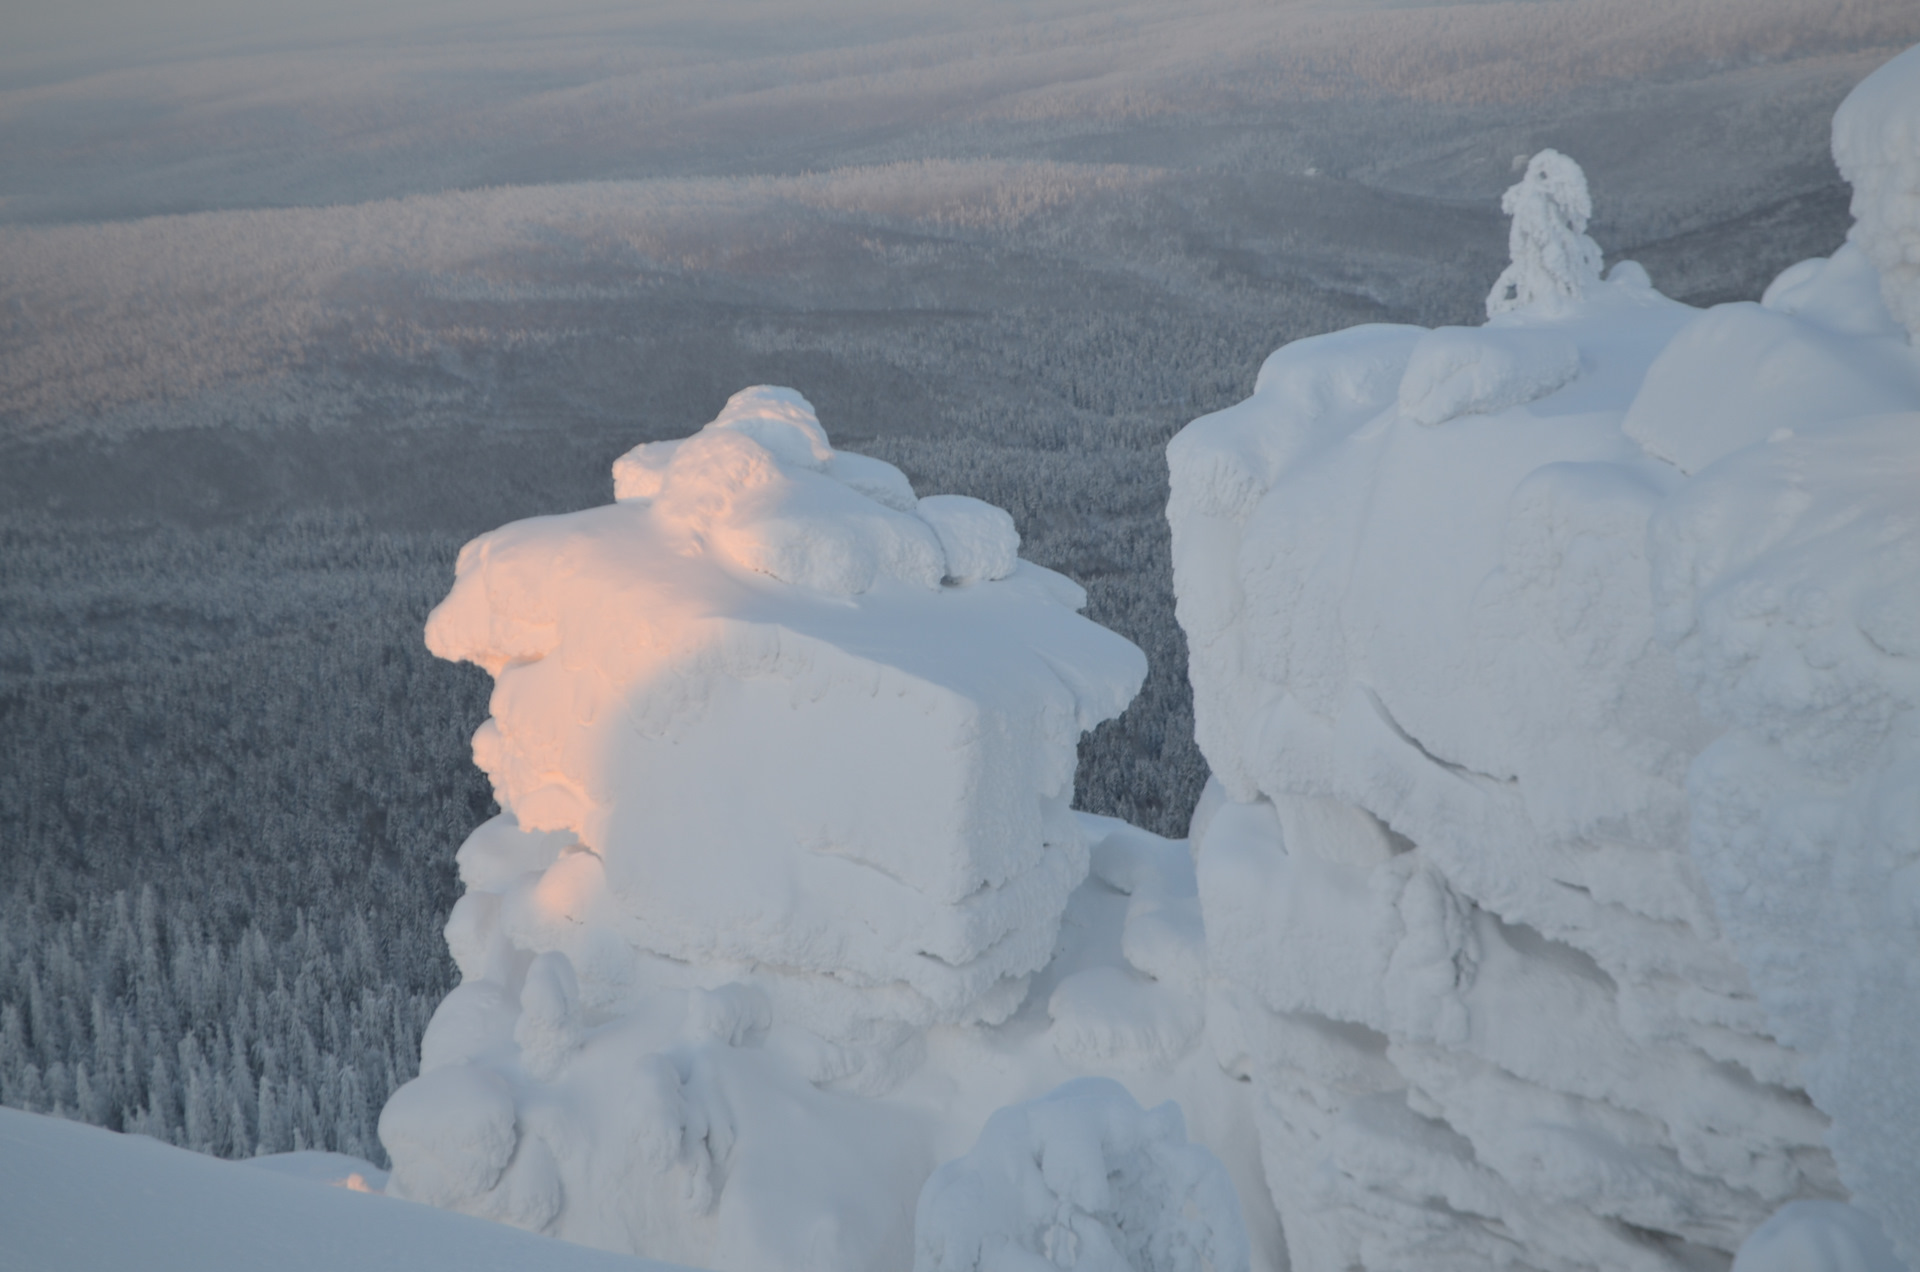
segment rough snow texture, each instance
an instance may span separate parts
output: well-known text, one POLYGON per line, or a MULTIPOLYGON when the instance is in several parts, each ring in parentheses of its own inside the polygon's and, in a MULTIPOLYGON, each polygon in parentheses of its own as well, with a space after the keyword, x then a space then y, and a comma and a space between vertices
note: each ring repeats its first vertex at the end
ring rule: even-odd
POLYGON ((1795 1201, 1782 1208, 1751 1234, 1736 1256, 1731 1272, 1907 1272, 1872 1216, 1850 1205, 1829 1201, 1795 1201))
POLYGON ((1852 1197, 1920 1264, 1919 1096, 1910 1061, 1920 1050, 1920 902, 1920 781, 1920 372, 1862 250, 1789 269, 1762 305, 1695 311, 1660 297, 1629 267, 1601 283, 1584 247, 1547 250, 1584 224, 1585 186, 1564 158, 1540 156, 1511 195, 1519 301, 1481 332, 1372 326, 1298 342, 1271 356, 1249 401, 1192 424, 1169 445, 1176 598, 1190 647, 1198 737, 1215 775, 1193 823, 1210 971, 1209 1039, 1222 1062, 1254 1082, 1266 1168, 1295 1268, 1673 1270, 1724 1262, 1768 1215, 1791 1200, 1852 1197))
POLYGON ((1834 1121, 1830 1142, 1855 1201, 1880 1219, 1908 1262, 1920 1266, 1920 1089, 1912 1062, 1920 1049, 1920 605, 1920 410, 1823 423, 1737 453, 1706 470, 1662 508, 1654 526, 1653 576, 1659 626, 1706 711, 1728 729, 1694 761, 1689 780, 1694 855, 1778 1037, 1807 1056, 1806 1089, 1834 1121))
MULTIPOLYGON (((1097 1066, 1220 1108, 1225 1081, 1201 1054, 1203 955, 1192 871, 1179 845, 1073 813, 1068 805, 1079 736, 1126 706, 1146 671, 1139 650, 1077 614, 1085 594, 1068 580, 1022 561, 1009 515, 963 496, 919 500, 897 468, 833 450, 808 403, 792 390, 755 387, 692 438, 640 446, 615 463, 615 504, 512 524, 468 544, 426 634, 433 651, 489 669, 497 687, 473 748, 503 810, 469 837, 456 858, 465 888, 446 933, 462 977, 425 1032, 420 1076, 393 1095, 379 1126, 394 1165, 387 1192, 595 1245, 737 1272, 895 1270, 910 1263, 919 1184, 1002 1104, 1027 1099, 1097 1066), (1115 882, 1088 878, 1094 848, 1115 882)), ((1261 1198, 1256 1164, 1240 1153, 1244 1190, 1261 1198)))
POLYGON ((1181 1111, 1172 1101, 1144 1112, 1124 1087, 1109 1079, 1084 1077, 1043 1097, 993 1114, 972 1151, 935 1171, 922 1190, 916 1213, 915 1272, 986 1272, 1020 1267, 1078 1272, 1247 1272, 1250 1254, 1232 1183, 1217 1157, 1188 1143, 1181 1111))
POLYGON ((1853 187, 1852 211, 1856 221, 1849 240, 1861 248, 1878 270, 1887 308, 1909 332, 1920 333, 1920 208, 1920 46, 1889 61, 1854 90, 1835 113, 1832 150, 1841 173, 1853 187))

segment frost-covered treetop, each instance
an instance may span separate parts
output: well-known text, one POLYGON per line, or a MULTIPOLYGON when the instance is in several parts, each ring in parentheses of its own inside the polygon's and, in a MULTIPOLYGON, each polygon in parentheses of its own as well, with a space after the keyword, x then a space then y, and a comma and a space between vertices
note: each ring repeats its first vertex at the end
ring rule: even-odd
POLYGON ((1920 334, 1920 47, 1892 59, 1860 84, 1841 105, 1834 117, 1832 147, 1837 166, 1853 188, 1852 212, 1856 220, 1849 238, 1866 253, 1880 273, 1882 294, 1890 313, 1912 333, 1920 334))
POLYGON ((1546 149, 1533 156, 1521 181, 1504 194, 1501 207, 1510 218, 1510 262, 1486 300, 1489 319, 1516 310, 1536 308, 1551 313, 1585 296, 1600 278, 1602 256, 1599 247, 1585 232, 1592 210, 1586 179, 1578 163, 1554 150, 1546 149))

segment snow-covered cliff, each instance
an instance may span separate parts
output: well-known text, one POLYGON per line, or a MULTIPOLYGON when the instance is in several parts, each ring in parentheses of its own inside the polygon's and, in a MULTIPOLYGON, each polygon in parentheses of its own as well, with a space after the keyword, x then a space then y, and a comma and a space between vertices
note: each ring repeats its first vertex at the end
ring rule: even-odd
POLYGON ((1761 302, 1696 311, 1660 296, 1631 261, 1601 279, 1583 177, 1565 157, 1544 151, 1508 197, 1515 255, 1480 328, 1363 327, 1295 343, 1269 357, 1250 400, 1191 424, 1169 447, 1178 614, 1189 638, 1199 740, 1215 776, 1193 825, 1210 959, 1209 1035, 1220 1060, 1256 1085, 1265 1164, 1296 1268, 1682 1269, 1726 1259, 1767 1215, 1794 1198, 1851 1198, 1877 1218, 1909 1263, 1920 1262, 1920 1102, 1908 1059, 1920 1048, 1920 893, 1920 524, 1920 367, 1912 261, 1920 258, 1920 51, 1866 80, 1837 116, 1834 152, 1856 189, 1856 231, 1842 250, 1786 271, 1761 302))

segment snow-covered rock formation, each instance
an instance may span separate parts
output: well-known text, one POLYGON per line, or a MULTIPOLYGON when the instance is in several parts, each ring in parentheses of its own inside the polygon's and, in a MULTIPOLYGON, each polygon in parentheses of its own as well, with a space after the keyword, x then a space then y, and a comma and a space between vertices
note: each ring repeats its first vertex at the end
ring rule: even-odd
POLYGON ((1189 638, 1199 740, 1215 775, 1193 824, 1210 975, 1209 1036, 1219 1059, 1254 1082, 1267 1173, 1296 1269, 1675 1269, 1723 1264, 1767 1215, 1794 1199, 1854 1199, 1920 1267, 1920 1090, 1911 1062, 1920 1046, 1920 557, 1920 360, 1894 314, 1920 327, 1912 262, 1920 259, 1920 51, 1872 76, 1839 112, 1834 151, 1858 190, 1850 244, 1784 273, 1763 302, 1697 311, 1659 296, 1630 261, 1599 280, 1579 170, 1558 154, 1539 155, 1509 198, 1516 256, 1479 329, 1368 326, 1294 343, 1269 357, 1247 402, 1193 423, 1169 445, 1178 614, 1189 638))
MULTIPOLYGON (((832 449, 809 404, 791 389, 746 389, 694 437, 641 446, 616 462, 614 504, 512 524, 469 543, 426 635, 436 654, 482 664, 497 684, 473 750, 502 807, 457 853, 464 892, 446 928, 462 977, 423 1038, 421 1075, 392 1096, 379 1125, 394 1166, 387 1192, 603 1247, 729 1270, 899 1271, 913 1260, 914 1210, 923 1180, 978 1135, 989 1114, 1095 1068, 1143 1072, 1138 1090, 1164 1093, 1176 1067, 1229 1087, 1202 1059, 1196 888, 1182 847, 1069 809, 1078 737, 1127 705, 1146 672, 1139 650, 1079 615, 1081 588, 1019 558, 1010 516, 969 497, 919 497, 892 465, 832 449), (1143 961, 1181 974, 1164 987, 1128 962, 1120 947, 1138 929, 1143 961)), ((1197 1225, 1244 1248, 1237 1205, 1197 1225)), ((1161 1120, 1149 1154, 1199 1154, 1161 1120)))
MULTIPOLYGON (((829 1044, 836 1079, 875 1089, 889 1086, 888 1056, 914 1031, 932 1024, 1005 1019, 1049 956, 1067 895, 1086 874, 1086 847, 1068 810, 1078 736, 1123 709, 1145 674, 1139 651, 1076 614, 1085 594, 1063 577, 1019 561, 1012 520, 1002 510, 957 495, 920 500, 890 464, 832 450, 809 405, 790 390, 753 388, 693 438, 641 446, 616 462, 614 505, 508 525, 463 550, 453 590, 427 623, 430 649, 487 667, 498 685, 474 749, 504 811, 460 850, 466 893, 449 929, 454 952, 470 982, 518 983, 514 952, 563 953, 589 1013, 664 977, 748 985, 780 1017, 829 1044)), ((550 996, 558 1022, 575 981, 555 980, 550 996)))

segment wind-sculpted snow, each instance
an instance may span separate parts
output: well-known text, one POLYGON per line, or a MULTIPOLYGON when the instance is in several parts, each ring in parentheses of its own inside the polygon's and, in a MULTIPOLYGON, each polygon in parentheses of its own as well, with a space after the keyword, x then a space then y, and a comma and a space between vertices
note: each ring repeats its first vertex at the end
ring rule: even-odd
POLYGON ((1856 1208, 1832 1202, 1797 1201, 1782 1209, 1752 1234, 1735 1259, 1732 1272, 1905 1272, 1904 1266, 1875 1222, 1856 1208))
POLYGON ((1067 810, 1078 736, 1123 709, 1145 673, 1138 650, 1075 614, 1084 594, 1064 578, 1019 561, 1006 517, 976 500, 936 500, 924 519, 897 469, 833 452, 804 398, 763 387, 738 393, 714 422, 685 441, 646 444, 617 461, 615 505, 510 525, 467 546, 453 591, 428 622, 428 645, 441 656, 478 662, 497 678, 491 718, 475 736, 475 753, 505 811, 495 838, 541 833, 523 868, 545 872, 527 893, 473 889, 453 919, 464 972, 481 973, 493 942, 568 952, 585 1002, 598 1008, 643 974, 631 950, 749 976, 790 1017, 835 1043, 892 1045, 906 1028, 1005 1017, 1049 954, 1065 897, 1086 873, 1086 849, 1067 810))
MULTIPOLYGON (((1864 193, 1854 246, 1784 273, 1764 302, 1694 310, 1661 297, 1629 261, 1602 282, 1584 230, 1586 184, 1569 160, 1539 155, 1511 196, 1516 261, 1482 330, 1365 327, 1291 344, 1270 357, 1250 400, 1191 424, 1169 447, 1177 607, 1190 641, 1198 737, 1215 776, 1193 823, 1211 980, 1207 1033, 1220 1060, 1256 1084, 1266 1168, 1295 1268, 1676 1269, 1724 1262, 1775 1209, 1800 1199, 1854 1200, 1918 1263, 1915 951, 1920 691, 1920 363, 1898 325, 1902 281, 1882 283, 1874 262, 1920 255, 1920 227, 1897 234, 1864 193), (1539 223, 1580 247, 1543 250, 1539 223)), ((1874 77, 1836 123, 1836 152, 1868 150, 1896 92, 1874 77)), ((1881 72, 1913 84, 1913 54, 1881 72)))
POLYGON ((984 1272, 1017 1266, 1058 1268, 1072 1272, 1181 1272, 1202 1267, 1219 1272, 1247 1272, 1249 1256, 1231 1180, 1215 1156, 1188 1143, 1180 1110, 1172 1102, 1144 1111, 1116 1081, 1089 1077, 1063 1086, 1042 1098, 994 1113, 971 1152, 941 1167, 924 1187, 917 1209, 914 1272, 984 1272))
POLYGON ((1877 1215, 1909 1265, 1920 1265, 1920 1169, 1912 1149, 1920 1118, 1912 1058, 1920 1052, 1916 939, 1920 932, 1920 521, 1920 408, 1832 423, 1813 419, 1711 466, 1661 510, 1653 531, 1655 596, 1661 631, 1708 715, 1727 730, 1694 761, 1689 778, 1693 853, 1777 1036, 1806 1056, 1806 1090, 1834 1122, 1830 1140, 1842 1177, 1858 1203, 1877 1215))
MULTIPOLYGON (((1220 1125, 1235 1095, 1201 1050, 1203 949, 1191 870, 1177 845, 1070 811, 1076 742, 1127 704, 1146 672, 1139 650, 1077 614, 1085 595, 1069 580, 1021 560, 1008 514, 964 496, 920 498, 892 465, 833 450, 810 405, 791 389, 746 389, 695 436, 642 445, 616 461, 614 504, 511 524, 469 543, 426 635, 435 653, 485 666, 497 687, 473 748, 502 808, 459 849, 463 895, 445 929, 463 981, 441 1004, 421 1044, 421 1075, 392 1095, 379 1126, 394 1165, 387 1192, 604 1247, 724 1269, 900 1269, 912 1259, 915 1197, 937 1163, 977 1135, 989 1112, 1092 1070, 1127 1072, 1147 1092, 1178 1093, 1220 1125)), ((1150 1189, 1175 1176, 1219 1204, 1235 1184, 1208 1150, 1169 1141, 1180 1117, 1134 1111, 1105 1129, 1150 1189)), ((1204 1238, 1245 1250, 1238 1205, 1129 1232, 1157 1249, 1204 1238)), ((1261 1197, 1243 1152, 1242 1191, 1261 1197)))
POLYGON ((1909 331, 1920 332, 1920 196, 1920 46, 1901 54, 1864 80, 1841 105, 1834 118, 1833 155, 1842 174, 1853 187, 1854 230, 1849 238, 1866 253, 1880 273, 1882 291, 1889 310, 1909 331))
POLYGON ((687 1268, 618 1256, 542 1239, 506 1227, 378 1196, 380 1172, 364 1160, 329 1153, 299 1152, 229 1163, 137 1134, 117 1134, 73 1121, 0 1107, 0 1231, 5 1233, 4 1264, 11 1272, 73 1272, 80 1269, 138 1269, 155 1272, 474 1272, 537 1268, 545 1272, 693 1272, 687 1268))

